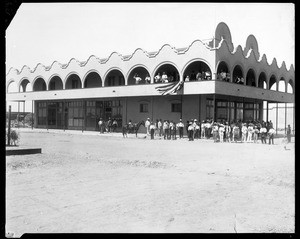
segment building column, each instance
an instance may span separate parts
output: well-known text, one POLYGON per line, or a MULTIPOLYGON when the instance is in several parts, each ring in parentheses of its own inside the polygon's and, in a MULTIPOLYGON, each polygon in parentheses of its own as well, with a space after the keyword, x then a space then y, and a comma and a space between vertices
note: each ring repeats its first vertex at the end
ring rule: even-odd
POLYGON ((46 126, 48 132, 48 101, 46 101, 46 126))
POLYGON ((18 126, 19 129, 19 114, 20 108, 19 110, 20 106, 20 102, 18 100, 18 109, 17 120, 18 124, 17 122, 18 126))
POLYGON ((63 129, 65 132, 65 119, 66 121, 65 117, 65 113, 66 103, 64 99, 63 101, 63 106, 62 104, 63 108, 62 110, 63 112, 63 129))
POLYGON ((183 95, 182 93, 180 97, 181 103, 181 108, 180 117, 182 120, 182 117, 183 113, 182 115, 183 109, 183 95))
POLYGON ((86 101, 82 100, 82 111, 83 117, 82 130, 83 133, 85 126, 85 119, 86 119, 85 115, 85 111, 84 102, 86 101))
POLYGON ((34 114, 33 113, 34 101, 32 99, 32 123, 31 121, 32 127, 32 131, 33 129, 33 124, 34 114))
POLYGON ((277 133, 278 129, 278 103, 276 103, 276 136, 278 132, 277 133))
POLYGON ((25 101, 23 101, 23 117, 24 115, 23 120, 23 127, 25 124, 25 101))
POLYGON ((151 98, 151 121, 154 121, 153 116, 153 107, 154 109, 153 104, 153 95, 151 98))
POLYGON ((125 100, 125 123, 123 119, 123 125, 126 125, 128 120, 127 117, 127 98, 125 98, 124 102, 125 100))
POLYGON ((214 111, 213 116, 213 120, 215 123, 216 115, 216 101, 215 97, 216 98, 214 93, 213 98, 213 109, 214 107, 213 113, 214 111))
POLYGON ((269 111, 269 107, 268 109, 269 105, 268 100, 267 102, 266 115, 266 120, 268 123, 268 116, 269 114, 268 115, 269 111))
POLYGON ((291 132, 295 133, 295 103, 293 103, 293 131, 291 132))
POLYGON ((286 128, 287 114, 287 103, 285 103, 285 125, 284 123, 285 128, 284 126, 285 132, 285 136, 287 132, 286 128))

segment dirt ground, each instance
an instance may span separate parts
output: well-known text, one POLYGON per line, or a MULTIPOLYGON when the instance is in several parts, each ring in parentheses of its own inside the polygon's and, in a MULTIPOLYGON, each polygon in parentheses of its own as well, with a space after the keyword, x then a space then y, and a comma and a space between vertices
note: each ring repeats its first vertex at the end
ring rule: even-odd
POLYGON ((295 158, 294 143, 288 144, 285 149, 281 139, 275 139, 275 145, 267 145, 248 143, 215 143, 211 140, 197 140, 190 142, 186 139, 180 140, 151 140, 141 135, 136 139, 134 135, 130 135, 128 139, 123 139, 120 134, 108 135, 100 135, 96 132, 68 132, 24 129, 20 134, 20 146, 42 147, 42 154, 6 157, 6 231, 13 233, 16 238, 25 233, 100 233, 115 232, 129 233, 133 232, 208 233, 237 233, 247 232, 251 233, 266 232, 295 233, 295 158))

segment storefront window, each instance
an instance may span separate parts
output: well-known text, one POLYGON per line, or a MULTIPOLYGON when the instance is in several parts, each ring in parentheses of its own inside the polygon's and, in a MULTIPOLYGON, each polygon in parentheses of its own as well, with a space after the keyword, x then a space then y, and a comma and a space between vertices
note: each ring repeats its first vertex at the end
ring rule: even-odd
POLYGON ((207 99, 206 102, 206 117, 209 119, 213 119, 214 117, 214 111, 213 100, 211 99, 207 99))
POLYGON ((47 116, 46 111, 46 102, 38 102, 37 104, 38 116, 38 120, 37 124, 40 125, 46 125, 46 120, 47 116))

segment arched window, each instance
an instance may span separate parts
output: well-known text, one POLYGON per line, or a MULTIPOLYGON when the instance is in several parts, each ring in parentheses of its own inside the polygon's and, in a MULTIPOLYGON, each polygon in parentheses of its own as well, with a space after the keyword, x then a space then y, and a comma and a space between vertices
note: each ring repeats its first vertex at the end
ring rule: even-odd
POLYGON ((179 73, 175 66, 174 66, 171 64, 163 64, 155 71, 154 78, 154 83, 158 83, 169 82, 179 81, 180 77, 179 78, 179 73), (161 77, 158 77, 159 76, 161 77))
POLYGON ((278 83, 278 91, 282 92, 286 92, 286 83, 284 78, 282 77, 281 77, 279 82, 278 83))
POLYGON ((49 90, 58 90, 63 89, 63 84, 62 79, 58 76, 53 76, 50 81, 48 87, 49 90))
POLYGON ((46 84, 44 79, 40 77, 41 78, 36 79, 33 85, 33 91, 46 91, 46 84))
POLYGON ((258 87, 260 88, 267 89, 267 83, 266 78, 267 80, 266 75, 264 72, 261 72, 258 79, 258 87))
POLYGON ((80 78, 77 74, 72 74, 67 78, 66 82, 65 89, 73 89, 82 88, 82 86, 80 78))
POLYGON ((20 85, 20 92, 25 92, 32 91, 32 86, 28 79, 23 79, 20 85))
POLYGON ((102 85, 102 81, 100 75, 96 72, 90 72, 86 77, 84 81, 84 88, 88 88, 101 87, 102 85))
POLYGON ((294 93, 294 85, 292 80, 290 79, 287 86, 287 93, 294 93))
POLYGON ((110 71, 107 75, 105 79, 105 86, 118 86, 125 85, 125 79, 121 71, 117 70, 114 70, 110 71))
POLYGON ((233 71, 232 79, 233 83, 242 84, 244 84, 244 80, 243 71, 241 67, 242 66, 236 65, 233 71))
POLYGON ((269 90, 275 90, 276 92, 276 78, 273 74, 270 78, 269 83, 269 90))
POLYGON ((230 74, 228 65, 223 61, 219 63, 217 71, 217 80, 221 80, 223 81, 230 82, 230 74))
POLYGON ((149 72, 143 67, 137 67, 133 69, 132 70, 128 77, 128 85, 141 84, 146 84, 151 83, 151 80, 149 72))
POLYGON ((254 87, 256 86, 255 79, 255 73, 253 69, 249 69, 247 73, 246 80, 246 85, 250 86, 254 86, 254 87))
POLYGON ((15 81, 11 81, 7 87, 7 93, 11 93, 18 92, 18 88, 16 82, 15 81))
POLYGON ((194 61, 188 65, 183 73, 183 79, 186 81, 195 81, 208 80, 212 80, 212 73, 209 67, 205 62, 201 61, 194 61))

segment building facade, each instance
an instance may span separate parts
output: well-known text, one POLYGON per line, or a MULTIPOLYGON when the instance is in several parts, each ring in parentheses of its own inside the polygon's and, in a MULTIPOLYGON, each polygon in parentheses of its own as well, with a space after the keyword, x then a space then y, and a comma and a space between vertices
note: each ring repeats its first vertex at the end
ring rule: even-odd
POLYGON ((263 119, 263 102, 276 103, 294 103, 294 89, 295 85, 293 64, 288 71, 284 62, 278 67, 275 57, 269 66, 266 56, 259 53, 257 41, 253 35, 248 36, 244 49, 240 46, 234 48, 232 43, 230 30, 225 23, 219 23, 216 29, 214 38, 208 43, 198 40, 192 42, 190 46, 178 49, 167 44, 162 46, 157 52, 147 52, 139 48, 134 51, 132 55, 124 56, 114 52, 107 58, 101 59, 91 55, 86 62, 80 62, 75 59, 71 59, 68 64, 61 64, 56 61, 49 67, 39 64, 31 71, 26 65, 19 71, 11 67, 6 76, 6 102, 15 101, 19 102, 32 101, 35 115, 35 127, 44 128, 88 130, 98 130, 97 123, 100 117, 106 120, 113 118, 117 120, 119 127, 129 121, 136 122, 147 118, 178 121, 181 117, 184 122, 191 119, 205 120, 209 119, 230 121, 235 120, 250 121, 263 119), (184 81, 183 87, 171 95, 163 95, 156 88, 168 84, 154 80, 158 73, 167 75, 168 82, 175 82, 184 81), (17 84, 18 92, 9 92, 11 83, 17 84), (279 91, 279 85, 280 81, 284 82, 285 91, 279 91), (292 92, 288 92, 288 87, 292 87, 292 92), (145 77, 150 77, 149 83, 145 77))

